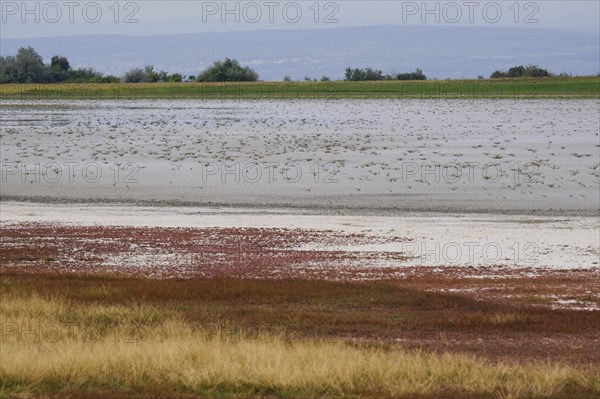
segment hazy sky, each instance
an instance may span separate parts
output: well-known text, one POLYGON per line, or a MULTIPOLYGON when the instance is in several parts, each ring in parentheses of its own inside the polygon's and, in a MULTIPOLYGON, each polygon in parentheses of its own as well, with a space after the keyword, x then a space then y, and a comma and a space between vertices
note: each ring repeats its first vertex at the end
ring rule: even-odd
POLYGON ((279 1, 264 0, 250 1, 167 1, 163 0, 123 1, 108 0, 84 1, 59 0, 55 1, 12 1, 0 0, 0 33, 3 38, 16 38, 90 34, 118 34, 141 35, 191 33, 199 32, 280 29, 309 29, 347 26, 401 24, 504 26, 584 31, 598 34, 600 30, 600 4, 599 0, 581 1, 562 1, 554 0, 532 1, 402 1, 318 1, 313 0, 279 1))

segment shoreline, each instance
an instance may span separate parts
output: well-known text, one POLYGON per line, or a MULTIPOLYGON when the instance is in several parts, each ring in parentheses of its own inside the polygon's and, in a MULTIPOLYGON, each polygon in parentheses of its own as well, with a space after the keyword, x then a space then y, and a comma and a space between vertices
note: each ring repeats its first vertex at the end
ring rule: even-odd
MULTIPOLYGON (((305 215, 320 215, 324 216, 335 215, 362 216, 407 216, 416 215, 427 216, 450 215, 501 215, 547 217, 600 217, 600 208, 593 209, 517 209, 509 207, 503 208, 473 208, 454 206, 441 207, 423 205, 423 201, 404 202, 403 206, 393 207, 344 204, 334 205, 335 197, 317 198, 307 202, 301 198, 271 198, 267 201, 247 202, 237 202, 223 198, 219 201, 201 201, 170 199, 111 198, 97 198, 34 196, 0 195, 0 204, 15 204, 54 205, 58 206, 65 205, 86 206, 90 205, 123 207, 127 206, 145 208, 214 208, 223 211, 230 209, 237 214, 241 211, 245 213, 283 213, 305 215), (318 201, 325 201, 328 206, 317 206, 318 201)), ((375 194, 371 197, 380 197, 375 194)))
MULTIPOLYGON (((305 213, 292 213, 271 208, 251 211, 241 208, 193 207, 149 207, 91 204, 67 205, 0 202, 2 220, 0 226, 8 232, 38 225, 104 230, 126 228, 147 230, 172 229, 184 232, 234 229, 244 236, 246 230, 292 237, 301 236, 310 232, 308 241, 290 241, 292 247, 287 247, 277 240, 272 247, 299 251, 316 251, 342 252, 353 258, 366 256, 364 265, 355 259, 352 264, 367 268, 436 267, 477 267, 502 266, 517 268, 546 268, 550 270, 598 269, 600 223, 597 217, 567 216, 532 216, 487 214, 429 213, 408 213, 401 215, 378 215, 338 214, 324 215, 305 213)), ((172 259, 165 258, 170 269, 185 268, 193 264, 188 252, 174 249, 166 251, 172 259)), ((141 262, 145 255, 128 252, 126 260, 133 256, 141 262)), ((269 240, 256 242, 263 248, 271 245, 269 240)), ((219 240, 211 239, 206 242, 207 246, 220 244, 219 240)), ((345 263, 336 261, 329 269, 342 267, 345 263)), ((163 251, 159 258, 164 260, 163 251)))

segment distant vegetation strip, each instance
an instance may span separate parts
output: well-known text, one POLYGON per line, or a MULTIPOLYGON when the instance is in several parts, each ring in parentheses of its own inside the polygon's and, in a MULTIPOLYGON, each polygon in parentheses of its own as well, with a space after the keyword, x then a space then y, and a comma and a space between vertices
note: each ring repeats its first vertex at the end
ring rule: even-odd
POLYGON ((89 83, 35 84, 0 84, 0 100, 131 100, 152 98, 238 100, 250 99, 255 100, 329 99, 352 98, 427 99, 509 99, 522 100, 548 98, 600 98, 600 77, 579 77, 565 78, 554 77, 530 79, 519 78, 493 79, 360 82, 344 81, 318 82, 230 82, 208 83, 89 83))
MULTIPOLYGON (((52 57, 49 64, 45 64, 43 58, 31 47, 21 47, 16 55, 0 56, 0 84, 23 84, 34 83, 38 84, 55 83, 186 83, 198 82, 203 83, 226 82, 259 82, 260 78, 258 72, 248 66, 243 66, 235 59, 226 58, 222 61, 216 61, 197 75, 185 75, 178 73, 169 73, 163 70, 156 71, 152 65, 147 65, 143 68, 136 67, 131 69, 122 76, 106 75, 91 68, 73 68, 66 57, 58 55, 52 57)), ((388 73, 370 67, 362 68, 347 67, 342 81, 355 82, 400 81, 424 81, 429 79, 418 67, 414 72, 388 73)), ((553 73, 537 65, 520 65, 512 67, 506 71, 495 70, 489 77, 493 79, 512 78, 526 79, 547 78, 573 78, 571 74, 563 72, 559 74, 553 73)), ((302 80, 294 79, 289 75, 285 75, 281 81, 287 83, 300 81, 325 83, 333 80, 324 74, 320 79, 306 75, 302 80)), ((484 76, 479 74, 478 79, 483 80, 484 76)), ((600 77, 600 72, 595 76, 600 77)))

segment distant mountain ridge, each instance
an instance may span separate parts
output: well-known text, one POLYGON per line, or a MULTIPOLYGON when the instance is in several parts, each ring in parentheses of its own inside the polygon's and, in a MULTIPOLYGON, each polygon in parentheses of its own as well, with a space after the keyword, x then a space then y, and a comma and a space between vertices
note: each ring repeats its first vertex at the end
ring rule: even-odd
POLYGON ((55 54, 65 55, 74 67, 90 67, 108 74, 121 75, 132 67, 154 65, 156 69, 195 75, 215 60, 232 57, 255 68, 263 80, 280 80, 285 74, 301 80, 306 75, 319 78, 324 74, 334 79, 342 77, 346 67, 372 67, 387 72, 407 72, 420 67, 428 77, 447 78, 473 78, 479 75, 489 76, 492 71, 520 64, 537 64, 555 73, 565 72, 581 75, 597 74, 600 69, 600 35, 553 30, 497 27, 482 27, 389 25, 306 30, 294 30, 204 33, 154 36, 91 35, 22 39, 0 39, 0 55, 15 54, 20 46, 33 46, 47 61, 55 54))

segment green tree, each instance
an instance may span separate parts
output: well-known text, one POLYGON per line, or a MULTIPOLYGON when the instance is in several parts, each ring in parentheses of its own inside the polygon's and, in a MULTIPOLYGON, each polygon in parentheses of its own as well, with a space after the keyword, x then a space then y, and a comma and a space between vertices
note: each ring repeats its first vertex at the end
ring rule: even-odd
POLYGON ((76 69, 70 69, 69 75, 68 82, 75 83, 106 83, 115 82, 115 79, 119 80, 113 76, 104 77, 102 73, 98 72, 91 68, 80 68, 76 69))
POLYGON ((396 79, 399 80, 426 80, 427 78, 420 68, 417 68, 414 72, 404 73, 400 73, 396 75, 396 79))
POLYGON ((525 68, 522 64, 518 66, 512 67, 508 70, 507 75, 507 77, 512 78, 517 78, 524 77, 525 68))
POLYGON ((144 67, 145 80, 143 81, 148 82, 157 82, 161 81, 161 72, 163 79, 166 75, 167 74, 163 71, 159 72, 154 71, 154 67, 151 65, 149 65, 144 67))
POLYGON ((18 73, 16 59, 14 56, 0 57, 0 83, 17 83, 18 73))
POLYGON ((169 75, 167 76, 165 80, 167 82, 182 82, 183 80, 182 75, 178 73, 173 73, 175 74, 169 75))
POLYGON ((69 62, 66 57, 56 55, 51 58, 50 68, 63 71, 67 71, 71 68, 69 62))
POLYGON ((553 75, 548 71, 536 65, 529 65, 525 67, 524 73, 524 77, 549 77, 553 75))
POLYGON ((31 47, 20 48, 17 53, 16 57, 17 79, 17 83, 45 83, 48 79, 48 71, 46 66, 43 61, 42 57, 31 47))
POLYGON ((50 81, 55 82, 61 82, 67 80, 69 77, 70 65, 66 57, 58 56, 60 55, 56 55, 51 58, 50 69, 50 81))
POLYGON ((145 71, 140 68, 134 68, 130 70, 123 76, 123 81, 127 83, 140 83, 149 82, 148 77, 148 76, 145 71))
POLYGON ((344 80, 349 81, 360 81, 364 80, 364 73, 361 69, 357 68, 353 69, 349 67, 349 68, 346 69, 345 74, 344 80))
POLYGON ((223 62, 217 61, 211 66, 205 70, 198 76, 197 80, 201 82, 231 82, 254 81, 258 81, 258 74, 252 69, 248 67, 242 67, 237 60, 226 58, 223 62))
POLYGON ((371 68, 360 69, 358 68, 353 69, 348 67, 345 72, 345 80, 350 81, 373 81, 382 80, 385 78, 381 70, 375 70, 371 68))
POLYGON ((528 65, 526 66, 521 65, 512 67, 506 72, 497 70, 493 72, 490 76, 490 78, 527 78, 550 77, 554 75, 547 70, 542 68, 537 65, 528 65))

